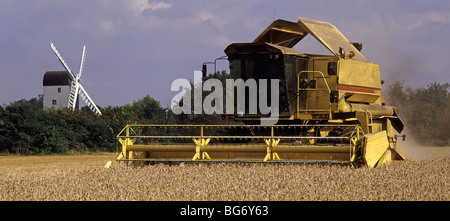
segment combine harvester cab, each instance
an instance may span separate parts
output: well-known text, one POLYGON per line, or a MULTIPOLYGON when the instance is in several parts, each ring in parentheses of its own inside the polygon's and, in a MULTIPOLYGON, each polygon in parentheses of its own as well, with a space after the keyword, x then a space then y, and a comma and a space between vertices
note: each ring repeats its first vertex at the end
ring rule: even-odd
MULTIPOLYGON (((398 134, 403 130, 403 125, 394 107, 385 105, 385 98, 381 91, 381 83, 379 65, 368 61, 361 53, 362 43, 352 43, 334 26, 328 23, 299 17, 299 22, 280 20, 273 21, 252 43, 232 43, 225 50, 230 66, 230 76, 231 80, 266 79, 277 79, 279 83, 279 110, 276 125, 261 125, 262 119, 266 119, 269 115, 258 113, 249 113, 249 106, 244 113, 236 111, 231 114, 224 114, 223 118, 237 123, 233 125, 127 125, 117 137, 118 143, 118 153, 117 160, 132 165, 141 165, 146 162, 168 162, 175 161, 212 162, 216 161, 249 162, 318 162, 350 164, 356 166, 378 167, 393 160, 406 160, 406 153, 397 143, 398 134), (309 34, 331 52, 331 55, 304 54, 292 48, 309 34)), ((243 98, 247 104, 250 98, 248 93, 243 98)), ((258 90, 266 89, 269 95, 271 90, 258 86, 258 90)))

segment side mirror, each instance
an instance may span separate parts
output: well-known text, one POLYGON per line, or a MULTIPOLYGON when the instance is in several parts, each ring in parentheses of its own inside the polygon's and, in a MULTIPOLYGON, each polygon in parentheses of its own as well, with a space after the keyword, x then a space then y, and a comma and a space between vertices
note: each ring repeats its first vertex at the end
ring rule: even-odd
POLYGON ((337 62, 329 62, 328 65, 328 75, 337 75, 337 62))
POLYGON ((207 72, 207 65, 205 64, 202 65, 202 70, 203 78, 206 78, 207 72))

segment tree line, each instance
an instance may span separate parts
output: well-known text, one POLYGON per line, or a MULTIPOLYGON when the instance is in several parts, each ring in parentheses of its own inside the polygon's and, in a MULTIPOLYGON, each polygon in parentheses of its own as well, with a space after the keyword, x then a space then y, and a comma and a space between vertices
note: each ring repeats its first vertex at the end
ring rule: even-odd
MULTIPOLYGON (((116 151, 116 135, 128 124, 220 124, 223 120, 217 115, 173 114, 169 108, 162 107, 159 101, 148 95, 141 98, 131 104, 116 106, 99 107, 102 113, 101 117, 96 115, 86 106, 78 110, 72 110, 68 108, 48 109, 43 109, 43 98, 40 94, 38 97, 11 102, 7 105, 0 106, 0 154, 49 154, 54 153, 63 154, 73 152, 77 153, 103 151, 112 152, 116 151)), ((218 78, 225 79, 227 75, 225 71, 211 75, 206 78, 218 78)))
MULTIPOLYGON (((42 94, 37 97, 28 100, 22 99, 0 107, 0 153, 7 154, 42 154, 80 152, 105 151, 112 152, 116 150, 116 135, 128 124, 175 124, 179 125, 194 124, 229 124, 234 122, 223 121, 219 115, 195 114, 173 114, 170 109, 162 107, 159 102, 152 97, 147 95, 130 104, 100 108, 102 115, 98 116, 93 113, 86 107, 74 111, 67 108, 53 109, 43 109, 42 94)), ((415 138, 423 145, 444 146, 450 146, 450 103, 449 84, 432 83, 426 88, 413 89, 405 86, 402 81, 395 81, 387 86, 386 93, 387 104, 397 107, 400 116, 407 128, 406 133, 415 138)), ((229 75, 224 71, 208 76, 224 81, 229 75)))
POLYGON ((423 145, 434 146, 450 146, 450 84, 434 82, 429 84, 426 88, 421 88, 413 89, 404 85, 404 81, 396 80, 387 86, 386 95, 387 104, 398 108, 398 114, 405 124, 406 132, 407 136, 411 136, 418 142, 423 145))

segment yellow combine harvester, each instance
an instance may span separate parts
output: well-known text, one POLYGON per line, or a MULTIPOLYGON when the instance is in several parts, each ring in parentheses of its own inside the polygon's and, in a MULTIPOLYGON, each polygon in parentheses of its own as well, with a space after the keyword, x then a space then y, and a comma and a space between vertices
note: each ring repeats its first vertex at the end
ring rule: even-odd
POLYGON ((120 146, 117 160, 132 165, 140 165, 145 162, 190 161, 200 162, 225 161, 262 162, 312 162, 345 163, 357 166, 364 165, 376 167, 394 160, 403 160, 407 156, 397 142, 398 134, 403 130, 403 123, 397 115, 394 107, 385 105, 385 98, 381 91, 381 83, 379 65, 368 61, 361 53, 362 45, 358 43, 352 43, 334 26, 328 23, 303 18, 299 18, 298 22, 279 20, 273 21, 252 43, 234 43, 224 49, 229 61, 231 79, 280 79, 279 110, 276 125, 260 125, 261 119, 268 116, 261 114, 249 114, 247 107, 245 113, 224 114, 222 118, 235 121, 237 125, 127 125, 117 137, 120 146), (292 48, 309 34, 330 51, 332 55, 303 54, 292 48))

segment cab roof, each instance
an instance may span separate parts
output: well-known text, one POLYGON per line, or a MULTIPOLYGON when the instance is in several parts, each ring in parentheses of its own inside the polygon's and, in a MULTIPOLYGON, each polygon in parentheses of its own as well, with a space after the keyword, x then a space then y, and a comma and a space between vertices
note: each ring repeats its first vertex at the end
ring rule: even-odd
POLYGON ((362 61, 368 61, 355 46, 333 25, 327 22, 317 21, 305 18, 299 17, 298 22, 292 22, 280 19, 273 22, 252 42, 253 44, 262 45, 266 43, 287 48, 292 48, 305 37, 310 34, 333 54, 336 56, 341 56, 341 49, 345 52, 353 52, 354 56, 351 59, 362 61))

